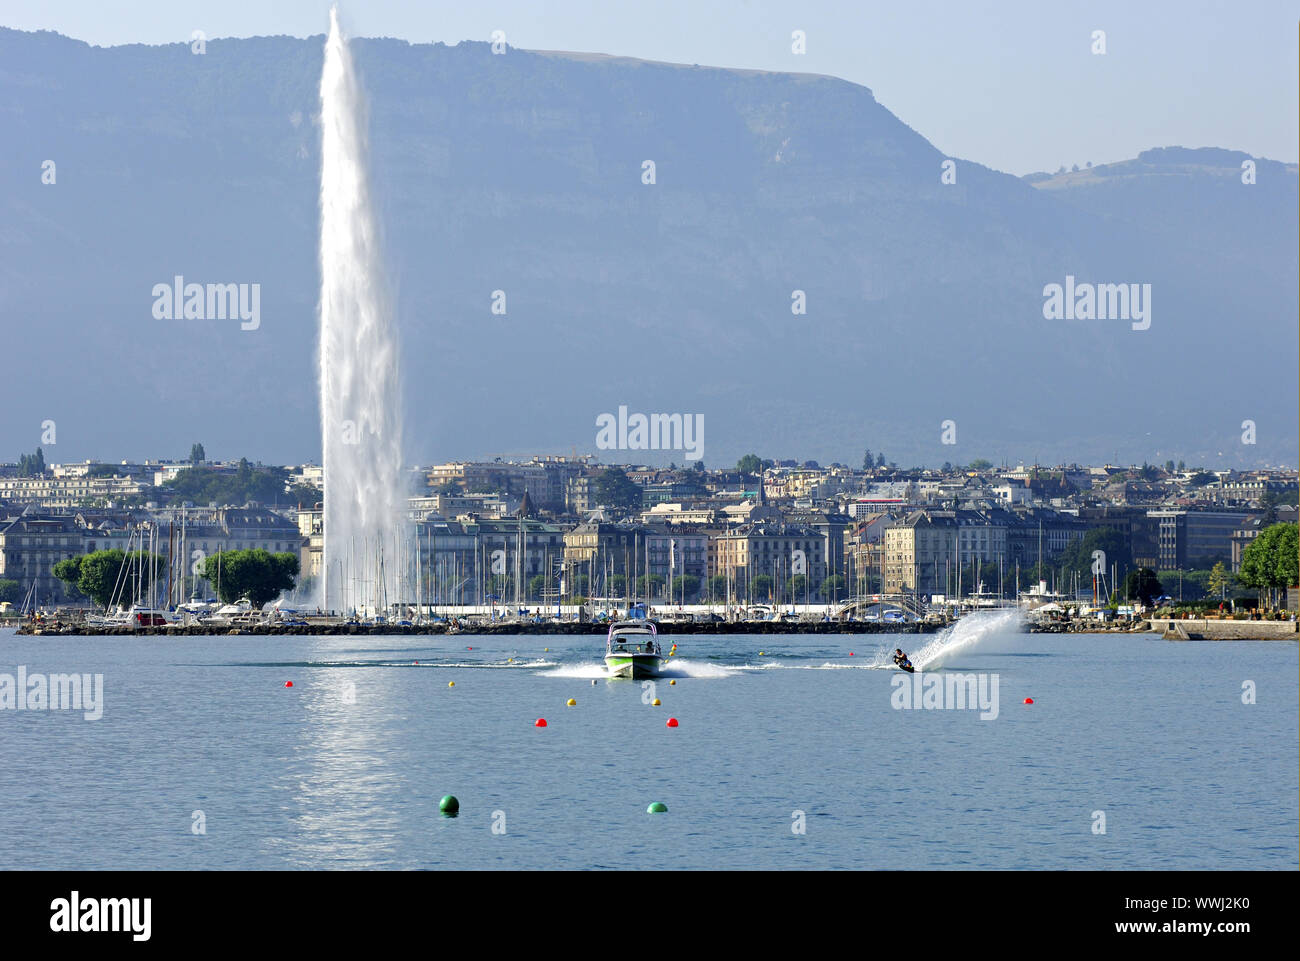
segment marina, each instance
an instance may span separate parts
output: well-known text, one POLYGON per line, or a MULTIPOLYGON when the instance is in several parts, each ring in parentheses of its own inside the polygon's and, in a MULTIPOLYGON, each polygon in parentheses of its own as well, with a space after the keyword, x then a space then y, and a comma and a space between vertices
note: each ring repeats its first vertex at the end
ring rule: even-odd
MULTIPOLYGON (((307 623, 289 625, 271 622, 232 624, 181 623, 151 626, 120 624, 92 626, 82 622, 51 617, 23 624, 16 633, 26 635, 58 635, 89 637, 129 636, 133 635, 163 637, 240 635, 279 636, 386 635, 407 636, 463 634, 506 635, 607 635, 609 626, 600 623, 556 620, 520 621, 495 621, 479 619, 442 620, 419 624, 361 622, 326 618, 307 618, 307 623)), ((775 635, 822 634, 930 634, 942 629, 944 622, 893 624, 887 622, 822 620, 699 622, 683 621, 665 621, 658 629, 661 634, 775 635)))

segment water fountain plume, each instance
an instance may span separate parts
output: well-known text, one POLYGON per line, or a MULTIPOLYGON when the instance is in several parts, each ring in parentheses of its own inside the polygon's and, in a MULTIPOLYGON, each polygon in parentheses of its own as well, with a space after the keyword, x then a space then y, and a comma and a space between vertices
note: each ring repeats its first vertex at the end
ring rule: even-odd
POLYGON ((354 63, 335 8, 331 9, 320 88, 322 136, 320 262, 320 392, 325 493, 321 593, 324 606, 331 610, 378 609, 397 600, 397 575, 407 544, 402 476, 400 398, 396 337, 368 175, 365 103, 354 63))

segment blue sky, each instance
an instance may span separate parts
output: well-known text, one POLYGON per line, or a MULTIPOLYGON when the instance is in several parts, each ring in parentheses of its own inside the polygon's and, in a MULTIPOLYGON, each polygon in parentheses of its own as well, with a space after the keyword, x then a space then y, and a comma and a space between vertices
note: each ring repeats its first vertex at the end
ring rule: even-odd
MULTIPOLYGON (((506 0, 457 4, 367 0, 340 4, 346 27, 353 35, 401 37, 412 42, 487 40, 493 30, 504 30, 509 44, 523 48, 591 51, 686 63, 831 74, 871 87, 879 101, 946 153, 1014 173, 1126 159, 1151 146, 1222 146, 1283 161, 1297 160, 1297 56, 1300 3, 1113 2, 873 2, 745 0, 656 0, 650 3, 619 0, 506 0), (791 53, 791 33, 798 28, 807 34, 807 54, 791 53), (1093 30, 1106 33, 1106 55, 1091 53, 1093 30)), ((81 0, 0 0, 0 25, 26 30, 51 29, 97 45, 178 42, 199 28, 212 37, 324 33, 329 0, 141 0, 128 4, 81 0)))

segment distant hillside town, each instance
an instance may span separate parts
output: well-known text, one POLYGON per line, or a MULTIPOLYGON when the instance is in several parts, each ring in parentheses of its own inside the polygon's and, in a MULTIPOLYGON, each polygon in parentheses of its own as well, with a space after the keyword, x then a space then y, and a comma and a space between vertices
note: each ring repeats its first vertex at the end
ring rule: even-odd
MULTIPOLYGON (((745 456, 734 467, 609 465, 578 455, 441 464, 411 469, 408 504, 422 600, 444 604, 477 604, 489 599, 535 605, 592 597, 633 595, 671 605, 741 597, 748 603, 829 603, 867 594, 911 595, 929 601, 971 597, 1014 598, 1028 589, 1069 597, 1094 597, 1098 578, 1110 595, 1143 568, 1158 576, 1164 596, 1189 602, 1259 595, 1266 585, 1241 565, 1250 542, 1274 524, 1295 524, 1298 482, 1296 470, 1206 470, 1185 464, 997 466, 981 459, 965 465, 902 469, 867 450, 861 467, 745 456)), ((11 608, 94 606, 73 582, 54 573, 60 562, 108 550, 145 550, 163 559, 167 570, 154 572, 156 602, 174 604, 216 593, 207 557, 257 549, 298 558, 297 594, 305 603, 321 571, 325 474, 318 465, 271 466, 243 461, 209 461, 197 443, 187 461, 45 463, 42 449, 0 469, 0 600, 11 608)))

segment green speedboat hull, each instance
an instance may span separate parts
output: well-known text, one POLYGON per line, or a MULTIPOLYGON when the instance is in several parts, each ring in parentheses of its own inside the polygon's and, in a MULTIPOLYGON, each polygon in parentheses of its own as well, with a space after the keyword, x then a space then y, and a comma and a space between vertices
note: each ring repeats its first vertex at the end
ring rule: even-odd
POLYGON ((638 679, 657 677, 662 670, 664 659, 661 655, 652 653, 610 653, 605 656, 606 667, 611 677, 638 679))

